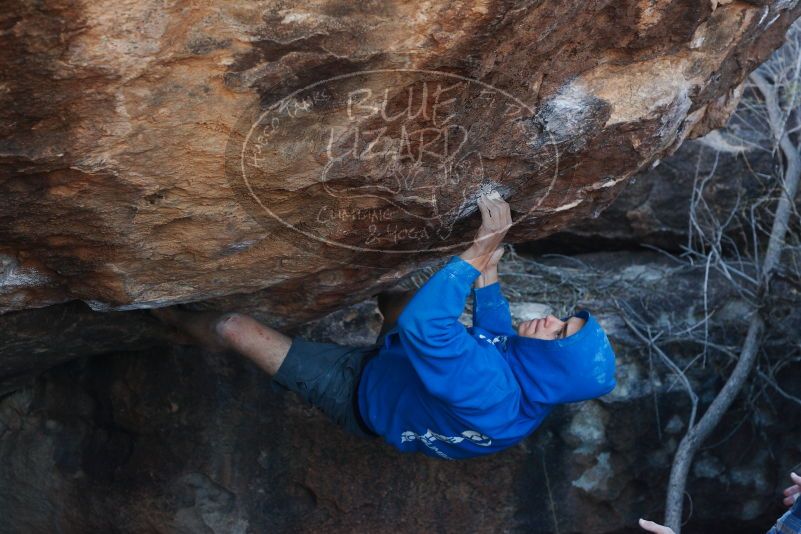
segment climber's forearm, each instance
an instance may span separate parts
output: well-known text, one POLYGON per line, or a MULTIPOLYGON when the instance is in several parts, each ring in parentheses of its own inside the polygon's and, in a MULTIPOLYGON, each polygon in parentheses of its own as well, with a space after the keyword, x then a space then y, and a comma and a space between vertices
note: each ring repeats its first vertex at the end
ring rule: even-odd
POLYGON ((485 269, 476 280, 474 286, 476 288, 482 288, 486 286, 490 285, 498 281, 498 274, 497 265, 493 266, 490 266, 485 269))

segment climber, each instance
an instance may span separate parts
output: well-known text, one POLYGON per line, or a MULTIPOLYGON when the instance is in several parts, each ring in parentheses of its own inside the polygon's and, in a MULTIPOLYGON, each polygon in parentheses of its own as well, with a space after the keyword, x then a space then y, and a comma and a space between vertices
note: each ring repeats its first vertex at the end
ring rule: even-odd
POLYGON ((615 386, 615 355, 605 332, 595 318, 585 309, 558 320, 554 315, 522 322, 514 330, 507 300, 502 296, 496 267, 504 251, 500 245, 511 224, 510 206, 495 192, 477 199, 483 221, 471 246, 460 255, 450 257, 446 264, 409 298, 398 299, 406 307, 384 307, 385 323, 377 343, 369 347, 352 347, 287 336, 241 313, 215 314, 169 309, 154 311, 155 315, 216 352, 232 349, 251 359, 277 382, 319 408, 338 424, 358 436, 380 436, 404 453, 416 451, 443 459, 460 459, 496 452, 515 444, 533 432, 556 405, 595 398, 610 392, 615 386), (458 321, 471 289, 473 296, 473 325, 468 329, 458 321))

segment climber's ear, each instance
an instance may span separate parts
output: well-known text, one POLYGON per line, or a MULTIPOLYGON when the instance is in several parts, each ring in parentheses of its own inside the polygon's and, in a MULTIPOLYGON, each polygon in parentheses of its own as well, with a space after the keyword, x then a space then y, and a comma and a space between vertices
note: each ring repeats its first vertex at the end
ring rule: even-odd
POLYGON ((568 319, 567 331, 565 337, 572 335, 579 331, 586 323, 586 320, 580 317, 573 316, 568 319))

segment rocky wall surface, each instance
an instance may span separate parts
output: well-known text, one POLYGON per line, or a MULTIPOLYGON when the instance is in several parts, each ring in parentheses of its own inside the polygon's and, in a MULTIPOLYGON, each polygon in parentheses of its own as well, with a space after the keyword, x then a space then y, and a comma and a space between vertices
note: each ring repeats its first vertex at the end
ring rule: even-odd
POLYGON ((203 300, 226 310, 246 302, 277 323, 288 327, 365 298, 412 270, 463 247, 478 225, 474 199, 492 187, 509 199, 516 224, 509 236, 515 242, 540 238, 607 207, 634 172, 673 150, 683 139, 722 124, 738 98, 737 86, 780 42, 787 27, 801 12, 797 1, 699 2, 695 0, 471 2, 225 2, 47 0, 15 3, 0 14, 0 63, 4 64, 0 105, 0 311, 22 310, 78 299, 97 310, 143 308, 203 300))

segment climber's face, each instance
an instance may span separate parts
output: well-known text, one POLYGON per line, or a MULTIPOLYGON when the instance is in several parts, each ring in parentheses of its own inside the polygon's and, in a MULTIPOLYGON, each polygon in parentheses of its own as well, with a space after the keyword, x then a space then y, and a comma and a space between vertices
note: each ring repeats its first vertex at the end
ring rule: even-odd
POLYGON ((564 322, 551 314, 543 318, 530 320, 521 322, 517 328, 518 335, 528 337, 546 340, 561 339, 569 336, 575 333, 583 326, 586 321, 580 317, 570 317, 564 322))

